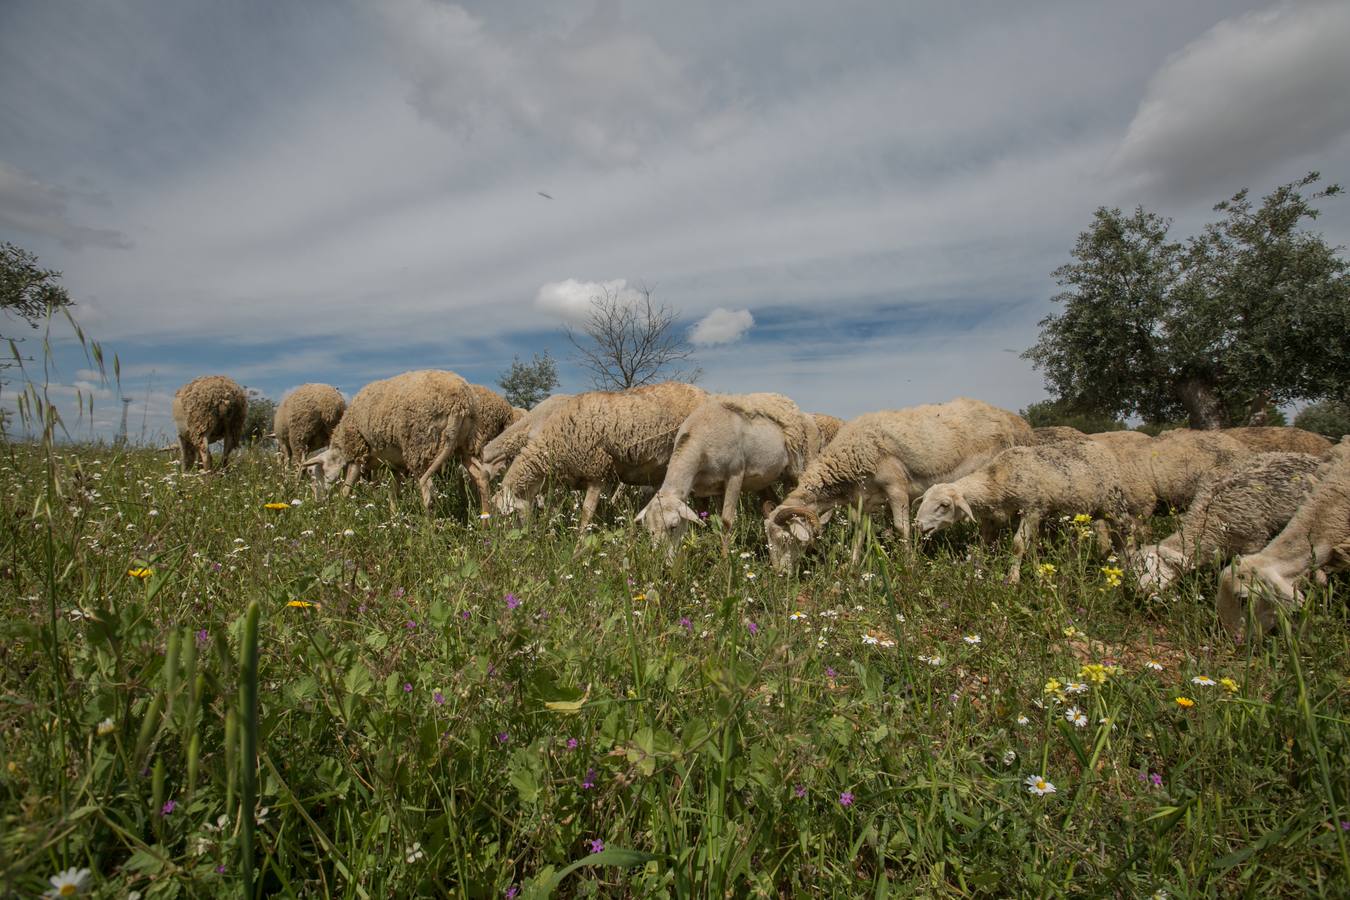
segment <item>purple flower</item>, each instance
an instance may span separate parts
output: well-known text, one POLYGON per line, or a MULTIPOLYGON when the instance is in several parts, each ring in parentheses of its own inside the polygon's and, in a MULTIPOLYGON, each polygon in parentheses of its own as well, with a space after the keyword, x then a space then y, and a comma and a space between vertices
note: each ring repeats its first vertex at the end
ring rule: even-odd
POLYGON ((597 776, 596 770, 592 768, 588 768, 585 778, 582 783, 582 789, 585 790, 593 789, 595 786, 595 780, 597 776))
POLYGON ((841 793, 839 800, 841 806, 848 807, 852 806, 854 802, 854 796, 852 792, 846 791, 841 793))
POLYGON ((759 630, 757 625, 754 621, 750 621, 747 626, 749 632, 752 636, 757 634, 758 630, 759 630))
POLYGON ((709 515, 708 511, 704 510, 699 512, 699 518, 705 520, 707 519, 709 515))
POLYGON ((499 745, 504 745, 509 742, 510 738, 509 733, 505 731, 496 734, 496 739, 499 745))
POLYGON ((804 785, 799 784, 795 786, 794 791, 795 796, 800 799, 805 798, 807 794, 807 790, 804 785))
POLYGON ((166 817, 172 814, 176 808, 176 801, 170 799, 164 803, 161 809, 161 816, 166 817))
POLYGON ((470 611, 466 609, 461 613, 461 617, 464 621, 468 621, 471 615, 470 611))
POLYGON ((412 683, 404 683, 403 687, 404 693, 410 693, 413 689, 412 683))
POLYGON ((825 670, 827 677, 832 679, 837 677, 837 672, 831 667, 827 666, 825 670))
POLYGON ((445 698, 442 692, 438 690, 434 692, 433 699, 436 705, 444 705, 445 701, 445 698))
POLYGON ((566 746, 569 751, 576 750, 579 745, 579 740, 573 737, 568 739, 566 743, 566 746))
POLYGON ((225 874, 226 870, 226 866, 223 864, 218 864, 215 869, 217 874, 225 874))
POLYGON ((414 630, 418 627, 418 623, 414 620, 408 620, 404 626, 409 630, 414 630))
POLYGON ((196 639, 199 646, 206 644, 209 640, 209 633, 207 629, 203 628, 196 633, 196 639))
POLYGON ((519 888, 515 885, 511 885, 505 893, 506 900, 512 900, 519 894, 519 888))
POLYGON ((594 839, 590 841, 590 852, 594 854, 604 851, 605 847, 603 840, 599 839, 594 839))
POLYGON ((401 587, 396 587, 392 593, 392 595, 395 599, 402 598, 405 594, 405 590, 401 587))
POLYGON ((689 617, 685 616, 680 618, 678 624, 687 631, 692 632, 692 622, 689 617))
POLYGON ((1163 779, 1160 773, 1154 773, 1150 775, 1150 780, 1153 786, 1160 789, 1163 785, 1163 779))
POLYGON ((1340 827, 1342 831, 1350 831, 1350 821, 1340 821, 1340 827))
POLYGON ((358 606, 358 613, 362 614, 366 612, 368 607, 363 603, 358 606))
POLYGON ((521 601, 512 593, 508 593, 505 597, 506 606, 508 610, 514 610, 520 606, 521 601))

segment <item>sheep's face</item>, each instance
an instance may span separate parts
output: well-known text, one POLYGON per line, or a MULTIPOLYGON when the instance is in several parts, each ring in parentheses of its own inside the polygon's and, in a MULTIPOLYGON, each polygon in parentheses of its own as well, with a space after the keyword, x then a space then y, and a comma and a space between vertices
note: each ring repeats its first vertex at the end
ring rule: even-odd
POLYGON ((974 519, 974 514, 958 488, 951 484, 932 485, 923 495, 916 516, 916 525, 921 535, 928 536, 965 519, 974 519))
POLYGON ((506 461, 498 459, 490 461, 484 460, 477 463, 478 466, 487 479, 491 480, 499 476, 506 469, 506 461))
POLYGON ((657 492, 636 517, 635 521, 640 522, 651 536, 654 544, 659 545, 664 544, 670 549, 678 545, 690 523, 700 525, 704 524, 697 514, 681 499, 673 495, 657 492))
POLYGON ((775 522, 772 518, 766 519, 765 523, 771 567, 780 574, 787 574, 795 570, 806 549, 815 538, 815 530, 807 519, 797 516, 789 519, 781 525, 775 522))
POLYGON ((530 513, 530 501, 526 498, 517 497, 507 488, 503 487, 492 497, 492 503, 498 513, 505 516, 517 512, 524 516, 530 513))
POLYGON ((302 464, 302 469, 307 470, 313 478, 316 497, 321 497, 327 487, 331 486, 343 477, 347 466, 347 462, 343 455, 335 448, 329 447, 307 458, 302 464))
POLYGON ((1269 631, 1276 623, 1276 605, 1290 606, 1302 600, 1302 595, 1290 581, 1271 569, 1261 567, 1250 561, 1239 558, 1221 574, 1216 606, 1221 625, 1235 640, 1241 640, 1249 604, 1261 632, 1269 631))

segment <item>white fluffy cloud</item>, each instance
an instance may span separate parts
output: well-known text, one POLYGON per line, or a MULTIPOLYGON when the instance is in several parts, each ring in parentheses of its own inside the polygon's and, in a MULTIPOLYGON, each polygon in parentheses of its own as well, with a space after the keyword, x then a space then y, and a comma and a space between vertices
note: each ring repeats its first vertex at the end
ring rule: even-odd
POLYGON ((614 279, 606 281, 585 281, 569 278, 562 281, 545 283, 538 291, 535 302, 537 309, 570 321, 579 321, 585 318, 591 307, 592 299, 612 295, 625 305, 640 300, 640 293, 627 285, 626 279, 614 279))
POLYGON ((1344 45, 1350 32, 1350 3, 1290 2, 1222 21, 1172 56, 1154 75, 1121 144, 1115 163, 1122 172, 1141 175, 1163 190, 1213 191, 1234 190, 1275 163, 1321 150, 1350 130, 1350 54, 1344 45))
POLYGON ((741 339, 754 324, 753 315, 747 309, 731 310, 719 307, 715 309, 694 325, 690 330, 689 340, 697 346, 706 346, 733 343, 741 339))

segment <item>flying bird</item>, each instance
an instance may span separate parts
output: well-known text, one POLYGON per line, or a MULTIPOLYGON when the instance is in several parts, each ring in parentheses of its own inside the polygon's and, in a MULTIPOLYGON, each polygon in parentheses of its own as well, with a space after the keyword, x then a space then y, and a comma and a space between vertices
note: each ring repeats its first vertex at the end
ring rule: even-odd
POLYGON ((537 194, 542 197, 550 200, 555 199, 551 195, 542 191, 536 191, 537 194))

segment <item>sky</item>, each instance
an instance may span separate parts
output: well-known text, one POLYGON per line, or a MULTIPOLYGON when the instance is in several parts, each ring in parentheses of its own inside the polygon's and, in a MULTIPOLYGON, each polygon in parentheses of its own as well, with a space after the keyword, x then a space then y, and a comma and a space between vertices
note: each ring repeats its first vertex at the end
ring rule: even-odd
MULTIPOLYGON (((601 290, 629 298, 645 287, 676 311, 711 391, 781 390, 809 410, 844 415, 971 395, 1015 410, 1046 396, 1041 377, 1018 354, 1033 343, 1056 289, 1052 276, 1098 206, 1145 207, 1175 219, 1175 234, 1190 234, 1212 216, 1211 205, 1248 185, 1258 196, 1311 170, 1350 181, 1350 3, 1175 0, 904 3, 839 1, 450 3, 439 0, 292 0, 288 2, 9 0, 0 5, 0 235, 62 272, 81 327, 121 362, 121 385, 102 385, 71 339, 58 341, 51 396, 73 416, 75 392, 94 396, 95 414, 72 428, 80 436, 114 434, 127 396, 132 439, 169 433, 172 391, 198 374, 223 373, 274 398, 309 380, 334 384, 350 396, 365 383, 413 368, 445 368, 490 385, 516 356, 548 350, 559 359, 564 391, 589 387, 562 332, 601 290)), ((1334 244, 1350 244, 1350 203, 1329 201, 1315 226, 1334 244)), ((2 321, 0 334, 28 333, 18 322, 2 321)))

